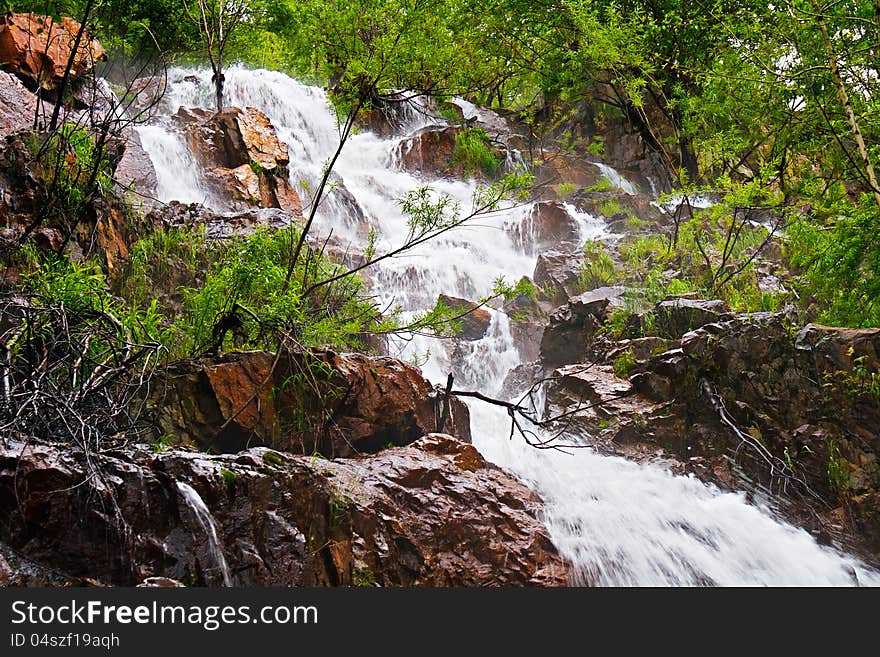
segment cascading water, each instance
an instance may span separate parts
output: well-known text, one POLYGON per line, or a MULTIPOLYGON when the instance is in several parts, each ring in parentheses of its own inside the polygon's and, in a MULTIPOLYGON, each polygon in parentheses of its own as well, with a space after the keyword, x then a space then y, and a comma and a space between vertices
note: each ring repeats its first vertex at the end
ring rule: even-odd
POLYGON ((629 195, 636 195, 637 191, 634 185, 615 169, 607 164, 596 162, 595 165, 601 173, 609 182, 611 186, 624 192, 629 195))
POLYGON ((183 482, 176 482, 178 492, 204 535, 207 542, 207 549, 216 567, 220 572, 224 586, 231 587, 232 583, 230 572, 219 541, 215 520, 199 494, 190 485, 183 482))
MULTIPOLYGON (((535 449, 516 438, 509 440, 507 414, 495 407, 477 402, 470 404, 474 445, 489 459, 521 477, 544 497, 548 529, 561 552, 574 565, 575 584, 620 585, 880 585, 880 576, 855 559, 817 544, 807 533, 773 517, 769 511, 748 504, 743 495, 723 492, 690 477, 675 476, 658 465, 643 465, 581 449, 569 454, 535 449)), ((526 219, 529 213, 521 208, 490 214, 378 266, 372 292, 411 313, 432 305, 440 293, 472 299, 488 295, 497 276, 513 281, 533 272, 536 258, 517 246, 510 226, 526 219)), ((338 144, 338 128, 324 92, 277 73, 233 67, 226 72, 226 101, 231 106, 253 106, 265 112, 291 151, 291 182, 314 181, 338 144)), ((378 253, 409 232, 397 198, 425 183, 470 207, 474 182, 421 179, 400 170, 394 159, 401 138, 384 140, 370 133, 352 136, 335 168, 339 180, 357 202, 359 214, 379 233, 378 253)), ((508 370, 519 363, 506 315, 491 309, 492 319, 486 338, 463 345, 452 355, 441 340, 417 336, 400 351, 404 357, 423 356, 423 372, 430 380, 441 383, 452 369, 458 383, 498 396, 508 370)), ((210 71, 175 69, 170 72, 170 106, 211 106, 210 71)), ((317 232, 325 237, 330 229, 355 241, 365 238, 335 204, 327 203, 318 210, 317 232)), ((160 174, 178 174, 184 163, 169 164, 159 138, 143 140, 160 174)), ((595 217, 577 214, 568 210, 581 227, 583 239, 601 237, 604 229, 595 217)), ((198 186, 184 191, 165 184, 159 191, 163 201, 200 194, 198 186)), ((414 112, 409 127, 411 133, 427 124, 423 112, 414 112)), ((611 169, 617 176, 611 183, 628 192, 635 188, 611 169)), ((150 130, 168 130, 159 123, 150 130)))

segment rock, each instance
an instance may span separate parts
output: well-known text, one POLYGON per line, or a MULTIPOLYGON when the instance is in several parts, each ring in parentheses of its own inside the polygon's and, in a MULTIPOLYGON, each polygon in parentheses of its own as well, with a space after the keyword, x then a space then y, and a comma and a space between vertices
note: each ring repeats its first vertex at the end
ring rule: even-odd
POLYGON ((515 244, 527 254, 540 253, 548 249, 566 249, 577 250, 580 242, 580 227, 576 220, 571 216, 562 203, 556 202, 540 202, 534 204, 529 214, 525 219, 514 224, 505 226, 506 231, 510 234, 515 244))
POLYGON ((831 327, 814 324, 808 324, 797 333, 796 349, 810 353, 817 368, 821 370, 838 370, 851 371, 858 358, 862 367, 872 371, 880 371, 880 328, 854 329, 831 327))
MULTIPOLYGON (((404 445, 437 430, 443 402, 416 368, 397 359, 322 351, 276 357, 264 352, 235 353, 181 364, 170 371, 168 389, 159 391, 154 404, 161 432, 175 437, 178 442, 217 452, 233 453, 252 445, 264 445, 290 452, 309 454, 317 452, 332 457, 376 452, 392 445, 404 445)), ((448 420, 444 428, 463 440, 470 440, 469 413, 466 405, 453 398, 448 420)))
POLYGON ((212 167, 205 172, 206 183, 219 195, 231 196, 233 211, 241 210, 259 205, 262 200, 259 175, 247 163, 233 169, 221 167, 212 167))
POLYGON ((616 376, 610 366, 587 364, 573 364, 552 371, 546 386, 546 398, 545 417, 551 418, 569 413, 573 415, 562 421, 572 433, 584 433, 588 435, 607 427, 612 421, 649 413, 657 409, 657 405, 647 398, 634 392, 631 383, 616 376))
POLYGON ((549 300, 558 305, 566 303, 568 299, 579 292, 579 279, 582 271, 583 257, 582 253, 564 253, 553 250, 548 250, 538 255, 533 277, 535 283, 549 300))
POLYGON ((164 97, 168 84, 166 76, 160 75, 151 76, 138 78, 129 83, 127 100, 123 100, 123 107, 129 116, 141 120, 148 118, 156 113, 164 97))
POLYGON ((187 142, 200 165, 207 170, 206 178, 211 189, 221 198, 228 198, 233 211, 254 207, 279 208, 298 216, 302 214, 302 205, 298 193, 290 186, 288 169, 289 157, 287 147, 278 137, 268 117, 259 110, 249 107, 244 109, 230 108, 218 114, 199 108, 180 108, 174 118, 176 123, 183 128, 187 142))
POLYGON ((536 361, 523 363, 511 369, 507 374, 504 379, 501 392, 502 396, 508 399, 518 399, 528 392, 533 385, 544 377, 544 369, 540 362, 536 361))
MULTIPOLYGON (((847 329, 810 325, 795 331, 783 314, 751 313, 707 324, 682 336, 681 345, 637 361, 636 374, 629 378, 635 393, 655 405, 654 410, 622 413, 603 433, 603 444, 617 451, 649 458, 659 449, 666 458, 675 458, 684 471, 728 488, 752 491, 758 488, 779 498, 778 508, 791 521, 826 536, 829 543, 862 551, 871 560, 880 561, 880 518, 861 501, 880 497, 880 396, 876 392, 876 382, 880 380, 880 329, 847 329)), ((638 340, 618 343, 608 357, 627 349, 645 355, 638 340)), ((547 398, 563 408, 572 401, 553 388, 547 398)), ((592 425, 577 421, 574 426, 589 430, 592 425)))
POLYGON ((9 587, 14 577, 14 572, 10 565, 2 554, 0 554, 0 587, 9 587))
POLYGON ((0 70, 0 140, 4 140, 9 135, 14 133, 28 130, 32 128, 37 106, 36 96, 32 93, 16 77, 0 70))
MULTIPOLYGON (((61 81, 72 52, 73 44, 81 26, 74 19, 66 17, 57 22, 51 17, 34 14, 11 13, 0 16, 0 60, 5 70, 33 83, 41 88, 52 90, 57 88, 61 81)), ((75 80, 93 71, 96 63, 106 60, 106 53, 100 44, 87 30, 76 52, 70 73, 71 79, 75 80)))
POLYGON ((503 310, 508 315, 511 335, 522 362, 530 362, 538 360, 540 356, 540 343, 546 320, 546 316, 539 300, 544 296, 528 277, 523 277, 520 282, 525 283, 535 291, 535 295, 521 294, 504 302, 503 310))
POLYGON ((451 165, 454 155, 457 135, 463 130, 459 127, 435 127, 427 128, 413 136, 402 140, 395 150, 395 155, 398 166, 405 171, 435 177, 451 176, 460 178, 463 173, 462 166, 455 167, 451 165))
POLYGON ((231 168, 252 163, 267 171, 272 171, 279 167, 286 167, 289 162, 287 147, 278 137, 268 117, 257 108, 228 108, 218 114, 199 108, 181 108, 175 116, 177 122, 185 126, 187 140, 197 159, 202 165, 208 167, 215 166, 231 168))
POLYGON ((560 186, 573 186, 574 191, 593 186, 597 183, 599 176, 597 168, 590 162, 584 159, 560 153, 544 153, 540 161, 533 165, 532 170, 534 177, 534 193, 540 200, 558 200, 568 195, 560 193, 560 186))
MULTIPOLYGON (((232 153, 237 153, 238 157, 248 163, 255 163, 264 170, 271 171, 289 164, 289 156, 287 146, 278 137, 268 117, 256 108, 248 107, 243 110, 236 108, 226 110, 213 119, 223 125, 228 150, 232 153)), ((230 155, 230 159, 236 156, 230 155)))
POLYGON ((261 227, 280 229, 291 226, 298 217, 276 208, 254 208, 226 213, 217 213, 200 204, 185 204, 174 200, 166 204, 155 207, 145 218, 145 222, 154 228, 185 227, 193 228, 204 226, 207 239, 223 239, 236 235, 250 235, 261 227))
POLYGON ((173 450, 157 454, 136 447, 101 455, 101 478, 92 477, 72 447, 11 440, 0 443, 0 504, 11 511, 0 527, 0 538, 32 559, 105 584, 130 586, 142 582, 222 586, 226 566, 229 583, 238 586, 557 586, 567 584, 567 570, 539 519, 541 502, 524 484, 484 461, 474 448, 445 435, 428 435, 409 446, 355 459, 327 460, 310 456, 287 455, 256 447, 234 455, 216 456, 173 450), (197 519, 191 508, 200 499, 209 515, 197 519), (207 521, 216 526, 216 542, 205 533, 207 521))
POLYGON ((652 336, 640 338, 618 340, 610 351, 606 355, 606 362, 612 362, 618 357, 625 352, 631 352, 636 363, 643 362, 658 354, 661 354, 672 349, 680 347, 680 342, 652 336))
POLYGON ((560 307, 553 313, 541 339, 541 357, 545 364, 553 366, 588 361, 595 331, 605 322, 606 312, 610 306, 622 304, 623 287, 616 286, 599 288, 573 298, 565 305, 560 307))
POLYGON ((366 111, 362 111, 357 118, 357 125, 362 129, 373 133, 382 138, 387 139, 396 135, 405 134, 408 125, 410 125, 414 114, 421 113, 434 106, 433 100, 424 96, 413 98, 411 93, 402 92, 379 101, 373 101, 374 105, 366 111))
POLYGON ((438 300, 452 310, 455 315, 465 315, 456 321, 460 324, 461 330, 457 337, 471 341, 481 340, 485 336, 491 323, 491 314, 484 308, 475 303, 470 301, 441 294, 438 300))
POLYGON ((730 318, 729 308, 723 300, 699 300, 682 298, 661 301, 655 305, 654 312, 658 334, 662 337, 672 339, 678 339, 688 332, 708 324, 726 320, 730 318))
POLYGON ((138 205, 150 210, 155 204, 154 200, 158 194, 158 181, 156 171, 148 154, 144 150, 137 130, 127 130, 124 135, 125 139, 122 156, 116 163, 113 176, 114 181, 123 191, 131 194, 132 205, 138 205))

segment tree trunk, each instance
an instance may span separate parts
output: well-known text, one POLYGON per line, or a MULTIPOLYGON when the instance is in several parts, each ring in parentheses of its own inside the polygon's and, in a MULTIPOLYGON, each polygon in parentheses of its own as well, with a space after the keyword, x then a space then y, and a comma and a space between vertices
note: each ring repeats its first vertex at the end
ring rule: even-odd
POLYGON ((693 147, 692 139, 680 135, 679 140, 679 147, 682 166, 687 174, 688 182, 693 184, 699 179, 699 170, 697 157, 693 147))
POLYGON ((215 99, 216 109, 218 113, 222 112, 224 101, 224 94, 223 90, 224 84, 224 79, 222 63, 222 54, 218 54, 218 55, 214 69, 215 99))

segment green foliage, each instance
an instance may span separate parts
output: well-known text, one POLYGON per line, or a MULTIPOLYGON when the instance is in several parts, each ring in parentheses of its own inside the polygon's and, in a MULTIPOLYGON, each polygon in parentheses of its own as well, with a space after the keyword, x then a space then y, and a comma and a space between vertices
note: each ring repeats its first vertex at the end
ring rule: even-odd
POLYGON ((589 153, 597 157, 602 157, 604 153, 605 143, 605 139, 600 135, 596 135, 586 148, 589 153))
POLYGON ((163 434, 153 441, 152 445, 154 453, 161 453, 171 450, 174 444, 174 436, 167 434, 163 434))
POLYGON ((603 193, 610 192, 614 191, 614 187, 608 178, 604 176, 600 176, 597 180, 595 184, 586 188, 586 192, 603 193))
POLYGON ((633 352, 631 349, 627 349, 618 356, 613 362, 613 370, 616 376, 622 379, 628 378, 630 373, 636 364, 633 352))
POLYGON ((348 495, 335 493, 330 495, 328 502, 328 522, 331 529, 345 529, 350 521, 350 509, 355 503, 348 495))
POLYGON ((574 183, 568 182, 563 182, 556 186, 556 193, 561 199, 577 191, 577 187, 574 183))
POLYGON ((609 198, 603 199, 599 207, 600 214, 608 218, 613 217, 620 214, 624 214, 626 212, 624 208, 616 198, 609 198))
POLYGON ((828 444, 829 457, 827 468, 828 481, 832 491, 839 496, 845 496, 850 490, 850 476, 849 465, 846 459, 842 457, 840 451, 835 445, 833 440, 829 439, 828 444))
POLYGON ((227 486, 233 486, 237 478, 237 474, 235 472, 225 468, 221 468, 220 472, 227 486))
POLYGON ((461 164, 466 175, 473 175, 482 174, 489 177, 495 176, 500 169, 501 163, 491 147, 491 143, 485 131, 479 128, 467 128, 457 133, 455 139, 455 145, 452 157, 451 165, 461 164))
POLYGON ((617 270, 613 260, 601 243, 594 241, 587 241, 583 248, 584 259, 578 281, 579 289, 586 291, 614 283, 617 279, 617 270))
POLYGON ((105 149, 97 144, 87 129, 71 124, 64 124, 55 132, 49 134, 31 133, 29 146, 36 161, 36 172, 47 197, 45 207, 41 209, 48 223, 68 228, 78 220, 85 204, 111 185, 110 163, 105 149))
POLYGON ((213 346, 220 349, 276 348, 278 337, 272 329, 286 329, 294 332, 302 345, 359 346, 361 333, 377 325, 377 318, 371 304, 358 300, 363 283, 354 275, 320 297, 303 297, 304 284, 329 277, 337 271, 337 266, 324 257, 314 254, 302 259, 286 287, 290 241, 298 238, 298 231, 292 228, 278 231, 260 230, 249 236, 239 236, 223 242, 209 244, 207 258, 209 265, 205 272, 203 286, 182 289, 185 312, 174 325, 185 353, 193 353, 213 346), (219 319, 234 313, 241 323, 217 343, 216 327, 219 319), (236 315, 236 307, 242 307, 250 312, 236 315))
POLYGON ((876 239, 880 210, 869 195, 864 195, 858 206, 840 197, 826 197, 824 207, 814 209, 814 215, 829 217, 822 223, 804 217, 790 225, 788 231, 787 254, 792 265, 801 272, 800 287, 803 296, 814 295, 819 311, 819 320, 828 324, 857 327, 880 327, 880 244, 876 239))
POLYGON ((521 278, 515 285, 508 284, 503 277, 499 277, 494 281, 493 292, 493 296, 502 296, 507 301, 520 297, 525 297, 529 299, 537 299, 537 289, 532 281, 525 277, 521 278))
MULTIPOLYGON (((58 306, 63 307, 77 314, 85 321, 111 318, 118 328, 118 337, 140 343, 164 343, 169 337, 162 323, 162 317, 156 302, 140 307, 128 307, 122 300, 111 295, 103 272, 99 265, 90 261, 77 263, 54 253, 41 254, 31 249, 25 249, 27 263, 22 282, 25 288, 35 295, 38 303, 47 307, 58 306)), ((94 346, 99 350, 103 345, 96 342, 94 346)))

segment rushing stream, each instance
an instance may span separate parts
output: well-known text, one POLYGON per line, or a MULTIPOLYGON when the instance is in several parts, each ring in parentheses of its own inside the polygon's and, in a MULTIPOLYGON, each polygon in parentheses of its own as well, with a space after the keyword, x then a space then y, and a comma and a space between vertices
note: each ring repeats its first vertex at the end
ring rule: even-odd
MULTIPOLYGON (((470 404, 474 445, 489 459, 521 477, 542 495, 546 503, 546 523, 561 553, 575 565, 575 584, 620 585, 880 585, 880 576, 855 559, 817 544, 809 534, 775 518, 768 510, 747 504, 743 495, 722 492, 691 477, 675 476, 659 466, 640 464, 582 449, 570 454, 534 449, 517 438, 509 441, 508 420, 502 409, 478 402, 470 404)), ((374 293, 411 313, 433 305, 440 293, 472 300, 488 294, 499 275, 512 282, 533 272, 538 254, 522 241, 528 230, 511 230, 526 221, 529 208, 520 207, 482 217, 398 258, 382 262, 374 280, 374 293)), ((291 182, 303 191, 303 180, 314 182, 338 144, 339 131, 323 90, 306 86, 280 73, 232 67, 226 74, 226 101, 229 106, 254 106, 267 114, 290 151, 291 182)), ((439 192, 452 196, 468 210, 475 187, 471 182, 421 179, 396 167, 401 138, 382 139, 371 133, 359 133, 347 143, 335 171, 366 219, 378 232, 377 252, 396 244, 408 230, 397 198, 426 183, 439 192)), ((449 368, 455 368, 457 385, 471 387, 498 396, 507 371, 519 363, 506 315, 493 310, 490 328, 484 339, 463 345, 452 364, 445 342, 419 336, 401 348, 401 358, 421 358, 425 375, 435 383, 445 381, 449 368)), ((140 128, 141 139, 157 170, 161 200, 208 201, 196 174, 196 166, 182 139, 162 122, 140 128)), ((169 99, 170 113, 182 106, 212 106, 213 96, 209 71, 171 69, 169 99)), ((318 211, 317 231, 324 237, 332 227, 335 235, 363 243, 364 234, 352 205, 335 192, 318 211)), ((608 234, 603 220, 569 209, 581 229, 582 240, 608 234)), ((410 133, 435 121, 414 110, 405 120, 410 133)), ((601 169, 623 192, 634 193, 633 186, 610 167, 601 169)), ((477 108, 463 103, 466 112, 477 108)))

